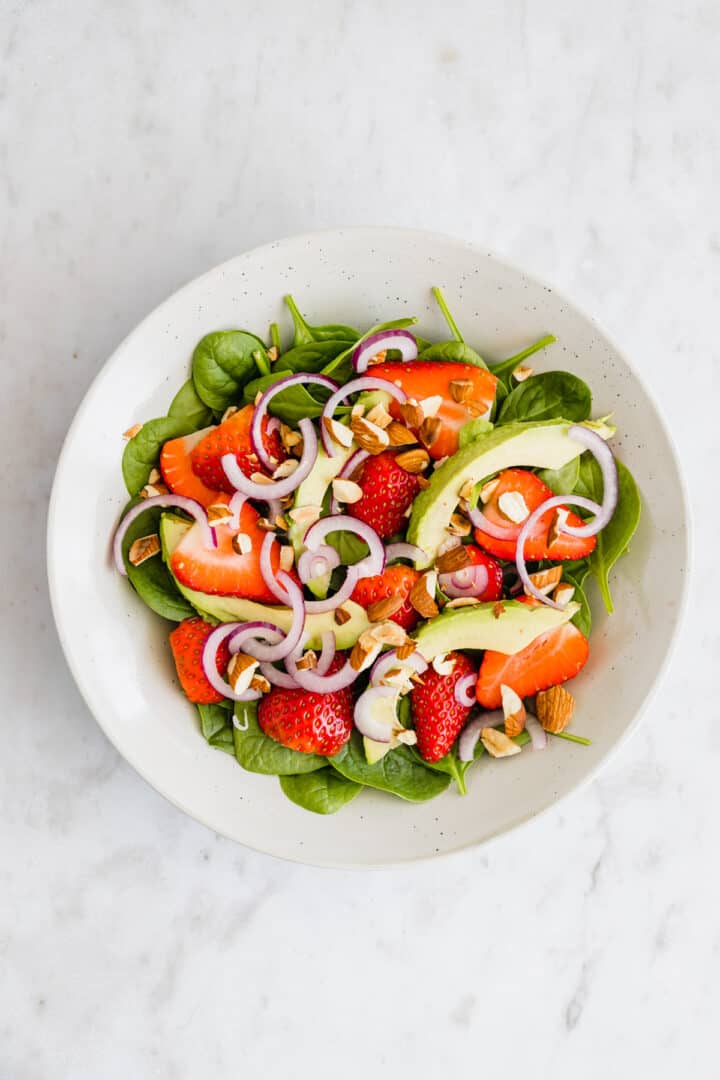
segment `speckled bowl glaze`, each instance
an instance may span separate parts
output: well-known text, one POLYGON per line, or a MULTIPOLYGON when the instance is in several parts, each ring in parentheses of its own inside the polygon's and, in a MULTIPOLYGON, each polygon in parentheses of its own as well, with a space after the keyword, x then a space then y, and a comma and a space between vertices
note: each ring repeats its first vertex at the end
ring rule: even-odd
POLYGON ((115 746, 146 780, 180 808, 219 833, 269 854, 320 865, 366 867, 427 858, 481 843, 534 817, 586 781, 634 726, 660 676, 679 623, 688 563, 687 510, 677 462, 666 430, 649 395, 627 361, 597 325, 549 287, 475 246, 432 233, 384 228, 362 228, 310 234, 282 240, 232 259, 184 287, 149 315, 112 355, 90 388, 67 437, 56 475, 49 521, 48 560, 53 609, 68 662, 91 711, 115 746), (592 591, 594 620, 591 660, 572 686, 577 699, 575 729, 593 740, 590 749, 555 740, 547 752, 480 764, 470 775, 470 792, 464 799, 450 790, 433 802, 417 805, 368 790, 337 815, 325 818, 307 813, 285 799, 275 778, 245 773, 230 757, 207 746, 198 730, 195 713, 178 691, 166 642, 168 626, 151 614, 110 566, 110 537, 126 499, 120 471, 121 433, 133 423, 164 414, 175 391, 186 377, 193 347, 204 334, 217 328, 246 327, 262 334, 273 319, 289 330, 281 296, 291 290, 312 322, 342 322, 363 326, 404 314, 417 314, 422 335, 438 339, 448 336, 429 289, 441 284, 467 339, 488 359, 499 360, 550 331, 559 341, 537 359, 537 367, 570 369, 592 385, 596 416, 612 411, 619 430, 613 447, 632 470, 644 496, 645 513, 629 554, 617 565, 612 582, 617 613, 608 618, 592 591))

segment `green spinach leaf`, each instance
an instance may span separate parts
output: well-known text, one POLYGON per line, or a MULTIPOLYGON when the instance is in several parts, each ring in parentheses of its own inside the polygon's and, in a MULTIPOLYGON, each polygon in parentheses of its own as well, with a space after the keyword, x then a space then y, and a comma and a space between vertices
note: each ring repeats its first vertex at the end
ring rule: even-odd
POLYGON ((218 731, 208 739, 208 743, 212 746, 234 756, 234 743, 232 726, 228 726, 218 731))
POLYGON ((328 763, 349 780, 395 794, 409 801, 424 801, 434 797, 446 789, 450 782, 450 776, 432 771, 419 761, 411 748, 403 746, 391 751, 375 764, 371 765, 367 762, 361 737, 356 730, 350 740, 338 754, 328 759, 328 763))
POLYGON ((189 434, 196 429, 194 422, 182 417, 169 416, 148 421, 143 424, 141 430, 126 444, 122 459, 122 471, 127 490, 132 497, 137 496, 147 483, 151 470, 158 465, 161 450, 165 441, 189 434))
POLYGON ((447 341, 429 345, 419 355, 419 359, 429 361, 434 360, 464 363, 487 369, 486 363, 478 353, 464 342, 452 341, 447 341))
POLYGON ((260 727, 257 718, 257 702, 237 703, 235 710, 236 723, 233 727, 235 755, 240 765, 248 771, 269 775, 293 775, 314 771, 322 768, 328 764, 328 759, 319 755, 302 753, 288 748, 265 734, 260 727))
POLYGON ((538 472, 540 479, 556 494, 569 494, 573 492, 578 481, 580 465, 580 458, 576 457, 558 469, 545 469, 538 472))
POLYGON ((310 326, 300 311, 292 295, 288 295, 284 298, 292 318, 294 326, 294 336, 293 347, 305 345, 309 343, 330 340, 339 340, 352 343, 356 342, 360 336, 360 332, 351 327, 340 324, 328 324, 317 326, 310 326))
POLYGON ((575 588, 575 592, 572 598, 573 601, 581 604, 580 609, 571 620, 586 637, 590 636, 592 625, 592 617, 590 608, 584 588, 580 580, 563 569, 563 580, 566 581, 575 588))
POLYGON ((490 421, 479 417, 471 420, 464 424, 459 433, 459 449, 463 449, 466 445, 493 430, 494 424, 490 421))
MULTIPOLYGON (((325 340, 295 347, 280 356, 274 369, 295 373, 306 372, 317 373, 322 372, 327 363, 336 357, 348 347, 345 341, 325 340)), ((337 381, 342 382, 350 378, 353 373, 351 358, 348 354, 345 361, 334 371, 333 376, 337 381)))
POLYGON ((192 377, 197 394, 204 404, 215 411, 221 412, 238 400, 242 386, 259 371, 269 371, 269 361, 264 344, 258 337, 246 331, 236 330, 211 332, 201 340, 194 350, 192 364, 192 377))
POLYGON ((592 400, 590 389, 580 378, 568 372, 552 371, 534 375, 514 388, 504 401, 499 411, 498 424, 516 421, 536 421, 559 418, 574 422, 581 422, 590 416, 592 400))
POLYGON ((358 795, 362 789, 363 785, 347 779, 333 768, 325 767, 314 772, 301 775, 280 775, 279 781, 284 794, 293 802, 305 809, 320 814, 331 814, 336 812, 358 795))
POLYGON ((188 425, 193 425, 189 430, 196 431, 211 424, 213 419, 212 411, 207 407, 199 397, 192 379, 188 379, 175 396, 172 401, 168 411, 168 416, 186 421, 188 425))
POLYGON ((378 332, 391 329, 404 329, 418 322, 416 317, 405 317, 374 325, 359 338, 357 342, 351 345, 329 362, 322 370, 323 374, 335 376, 335 372, 341 369, 358 344, 362 343, 369 337, 378 332))
POLYGON ((419 762, 426 767, 434 771, 448 775, 456 784, 459 794, 463 795, 467 794, 467 788, 465 782, 465 775, 471 762, 461 762, 457 755, 457 747, 455 746, 442 758, 436 762, 428 762, 423 759, 415 747, 411 748, 419 762))
POLYGON ((197 704, 202 734, 208 741, 226 728, 232 729, 232 713, 231 703, 197 704))
POLYGON ((369 546, 354 533, 345 531, 328 533, 325 542, 334 547, 340 557, 342 566, 350 566, 364 558, 369 554, 369 546))
POLYGON ((159 554, 135 567, 129 562, 128 555, 132 543, 138 538, 158 532, 161 509, 152 507, 142 514, 131 523, 123 540, 123 557, 129 580, 138 595, 149 608, 162 617, 175 623, 197 614, 179 592, 169 571, 159 554))
MULTIPOLYGON (((609 574, 616 561, 626 550, 638 526, 641 510, 641 501, 639 491, 630 471, 621 462, 616 460, 618 472, 618 501, 613 517, 596 538, 596 547, 587 560, 590 570, 597 582, 607 611, 611 614, 614 609, 609 584, 609 574)), ((581 458, 579 479, 574 492, 602 504, 603 486, 601 470, 594 457, 585 452, 581 458)))
MULTIPOLYGON (((269 403, 268 410, 272 415, 276 415, 289 424, 295 424, 304 417, 315 418, 320 417, 325 402, 330 395, 330 391, 315 385, 308 386, 294 385, 279 392, 269 403)), ((281 379, 287 377, 287 371, 277 370, 270 374, 253 380, 244 387, 243 395, 245 403, 253 403, 258 392, 262 392, 281 379)))
POLYGON ((557 340, 555 336, 551 334, 545 336, 518 353, 498 363, 489 365, 491 372, 500 380, 507 391, 511 390, 511 377, 514 370, 525 360, 535 353, 545 348, 557 340))

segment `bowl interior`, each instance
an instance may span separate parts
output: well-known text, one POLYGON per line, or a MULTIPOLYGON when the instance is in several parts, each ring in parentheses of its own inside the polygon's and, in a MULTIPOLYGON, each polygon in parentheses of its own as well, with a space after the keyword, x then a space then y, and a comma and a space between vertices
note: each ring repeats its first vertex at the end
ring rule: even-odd
POLYGON ((118 348, 93 384, 71 428, 58 467, 49 522, 48 555, 53 607, 66 656, 90 709, 123 756, 168 799, 215 830, 252 847, 284 857, 321 864, 372 865, 421 858, 479 843, 539 813, 587 778, 633 724, 660 674, 680 615, 687 562, 687 537, 683 490, 671 444, 650 398, 626 361, 592 321, 548 287, 481 250, 452 239, 422 232, 390 229, 361 229, 314 234, 283 240, 233 259, 186 286, 151 314, 118 348), (121 434, 133 423, 164 414, 173 394, 186 377, 194 344, 209 330, 242 326, 263 334, 274 319, 290 332, 281 297, 290 290, 312 322, 345 322, 362 326, 404 314, 418 315, 423 336, 440 339, 448 336, 429 289, 441 284, 467 340, 489 359, 501 359, 550 331, 559 341, 536 359, 538 369, 565 368, 585 378, 594 392, 594 415, 612 411, 619 430, 613 447, 634 473, 645 501, 641 524, 629 552, 616 567, 612 582, 616 613, 608 618, 591 587, 594 621, 590 662, 572 686, 578 705, 574 729, 594 740, 590 749, 554 741, 548 752, 475 767, 464 799, 450 791, 428 804, 414 805, 367 790, 339 814, 325 818, 306 813, 285 799, 275 778, 245 773, 230 757, 205 745, 194 712, 177 689, 166 639, 169 626, 151 614, 112 569, 109 556, 111 533, 126 499, 120 471, 121 434), (659 608, 657 580, 664 584, 659 608))

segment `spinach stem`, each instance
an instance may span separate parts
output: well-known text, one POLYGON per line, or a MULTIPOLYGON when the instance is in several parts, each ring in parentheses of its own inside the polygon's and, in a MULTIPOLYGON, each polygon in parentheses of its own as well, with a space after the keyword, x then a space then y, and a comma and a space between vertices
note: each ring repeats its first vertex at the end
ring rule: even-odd
POLYGON ((292 295, 288 294, 283 298, 290 312, 296 328, 302 328, 309 331, 308 325, 304 317, 300 311, 292 295))
POLYGON ((270 326, 270 335, 271 345, 275 347, 278 351, 279 354, 281 350, 281 343, 279 325, 274 321, 270 326))
POLYGON ((513 369, 520 363, 536 352, 556 342, 556 338, 553 334, 548 334, 530 346, 516 354, 494 365, 490 365, 490 369, 493 374, 502 374, 513 369))
POLYGON ((442 291, 438 286, 432 288, 433 294, 453 336, 459 343, 464 343, 464 339, 450 311, 442 291))
POLYGON ((262 352, 258 349, 252 353, 252 357, 261 376, 270 374, 270 367, 268 362, 262 352))
POLYGON ((556 733, 552 733, 554 737, 563 739, 586 746, 591 746, 592 744, 590 739, 572 734, 567 732, 560 732, 556 733))

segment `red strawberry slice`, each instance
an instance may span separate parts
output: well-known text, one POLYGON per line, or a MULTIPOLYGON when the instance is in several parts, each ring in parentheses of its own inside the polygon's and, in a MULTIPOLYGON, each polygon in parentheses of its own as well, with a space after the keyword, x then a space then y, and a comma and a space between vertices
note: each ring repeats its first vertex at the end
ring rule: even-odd
POLYGON ((466 544, 463 549, 470 558, 470 565, 483 565, 488 572, 488 583, 485 589, 478 599, 483 602, 496 601, 502 596, 503 586, 503 569, 497 561, 473 544, 466 544))
MULTIPOLYGON (((463 425, 473 418, 488 413, 495 399, 497 378, 485 369, 465 363, 420 360, 407 362, 390 362, 373 365, 368 371, 368 375, 388 380, 400 386, 409 397, 418 401, 439 395, 443 400, 436 414, 440 422, 440 427, 434 440, 426 449, 435 460, 453 454, 458 448, 458 434, 463 425), (450 383, 468 383, 472 386, 463 390, 468 396, 464 402, 456 402, 450 387, 450 383)), ((393 398, 388 408, 395 419, 401 419, 400 406, 393 398)), ((460 392, 456 384, 455 393, 458 397, 460 392)))
MULTIPOLYGON (((234 490, 226 476, 221 463, 222 455, 234 453, 240 469, 248 476, 255 472, 264 472, 253 449, 250 437, 250 430, 254 409, 253 405, 247 405, 208 433, 194 448, 191 455, 192 469, 205 485, 216 490, 221 490, 231 494, 234 490)), ((263 443, 268 453, 279 464, 286 457, 279 435, 276 431, 267 434, 268 417, 263 420, 263 443)))
POLYGON ((412 711, 417 738, 417 748, 422 757, 429 762, 437 762, 450 751, 472 708, 458 704, 455 698, 455 686, 460 679, 475 672, 475 667, 465 654, 457 652, 447 653, 446 659, 455 661, 452 672, 447 675, 439 675, 432 664, 422 676, 422 682, 414 686, 411 692, 412 711))
POLYGON ((397 463, 393 454, 387 450, 379 455, 369 457, 363 464, 358 474, 353 477, 362 489, 363 497, 346 508, 348 513, 369 525, 384 539, 389 538, 406 525, 405 512, 411 504, 419 489, 419 482, 416 476, 409 473, 397 463))
POLYGON ((409 595, 420 574, 411 567, 403 565, 395 565, 386 568, 382 574, 362 579, 358 583, 350 598, 368 610, 372 605, 384 600, 396 597, 402 601, 402 606, 387 617, 408 631, 414 629, 418 620, 418 614, 409 602, 409 595))
MULTIPOLYGON (((479 703, 486 709, 495 709, 501 707, 501 685, 511 686, 521 698, 531 696, 540 691, 562 683, 576 676, 588 659, 589 647, 587 639, 573 623, 566 623, 539 636, 522 650, 512 655, 488 650, 484 654, 479 673, 476 692, 479 703)), ((520 602, 536 604, 533 598, 523 597, 520 602)))
POLYGON ((191 460, 191 453, 201 440, 215 429, 210 427, 189 435, 166 442, 162 448, 160 458, 160 469, 165 483, 171 492, 194 499, 206 507, 217 501, 218 492, 206 486, 193 471, 191 460))
MULTIPOLYGON (((500 511, 499 502, 501 495, 517 491, 523 498, 530 513, 555 493, 536 474, 525 469, 511 468, 499 473, 497 484, 488 503, 480 508, 488 520, 508 531, 515 539, 499 539, 491 536, 479 528, 475 528, 475 538, 482 547, 496 557, 514 561, 516 549, 516 539, 522 524, 516 524, 500 511)), ((524 552, 526 560, 533 561, 544 559, 562 560, 583 558, 592 552, 596 545, 595 537, 581 538, 562 533, 550 545, 548 533, 556 512, 553 508, 540 517, 525 545, 524 552)), ((570 511, 566 523, 576 527, 582 526, 584 521, 570 511)))
MULTIPOLYGON (((352 732, 353 722, 352 692, 349 688, 332 693, 323 694, 297 689, 275 688, 262 698, 258 706, 258 722, 265 734, 289 748, 302 752, 330 756, 336 754, 349 739, 352 732)), ((345 661, 344 654, 337 653, 327 672, 332 674, 341 668, 345 661)))
MULTIPOLYGON (((224 700, 223 696, 214 689, 205 676, 202 664, 202 652, 207 639, 214 628, 198 616, 183 620, 168 636, 179 679, 186 695, 190 701, 199 704, 212 704, 224 700)), ((224 675, 229 661, 229 651, 226 643, 222 643, 217 652, 217 663, 218 673, 224 675)))
MULTIPOLYGON (((213 595, 236 596, 267 603, 278 603, 266 586, 261 575, 259 561, 261 546, 266 534, 257 524, 260 514, 248 503, 244 503, 240 516, 240 530, 234 530, 228 525, 216 525, 217 548, 206 547, 204 532, 199 525, 193 525, 184 536, 172 554, 170 564, 172 572, 180 583, 194 590, 213 595), (232 542, 236 531, 250 540, 251 550, 246 554, 237 554, 232 542)), ((279 545, 274 543, 271 555, 272 570, 275 574, 279 567, 279 545)), ((214 501, 228 503, 230 499, 224 494, 214 501)))

